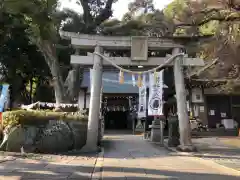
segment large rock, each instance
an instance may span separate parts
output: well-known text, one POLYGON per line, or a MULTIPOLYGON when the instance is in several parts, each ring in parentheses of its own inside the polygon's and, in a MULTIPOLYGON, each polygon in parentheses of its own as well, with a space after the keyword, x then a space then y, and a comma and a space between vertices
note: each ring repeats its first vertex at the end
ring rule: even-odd
POLYGON ((34 147, 35 141, 35 139, 38 132, 38 128, 31 126, 26 126, 24 127, 19 126, 15 127, 12 127, 6 135, 6 133, 4 134, 6 141, 6 145, 3 150, 14 152, 19 152, 21 151, 21 147, 23 147, 24 151, 27 152, 34 152, 35 150, 35 145, 34 147))
POLYGON ((73 140, 73 135, 70 128, 69 128, 68 124, 63 121, 61 121, 51 120, 45 129, 43 129, 43 131, 36 143, 36 147, 38 152, 43 153, 52 153, 65 152, 71 149, 72 149, 74 143, 73 140))
POLYGON ((24 129, 22 127, 18 126, 16 127, 14 127, 10 129, 9 134, 6 134, 7 138, 6 145, 6 151, 15 152, 20 152, 21 150, 21 146, 22 148, 24 144, 25 134, 24 129))
POLYGON ((4 139, 0 147, 0 149, 3 150, 15 152, 21 152, 21 147, 23 147, 24 151, 29 153, 33 152, 48 153, 55 153, 64 152, 75 149, 77 150, 82 148, 85 145, 87 137, 87 122, 71 121, 67 122, 63 121, 51 120, 43 125, 39 125, 30 124, 21 126, 5 128, 4 139))
POLYGON ((34 126, 25 126, 23 127, 24 131, 24 142, 23 147, 25 152, 31 153, 35 151, 36 147, 35 146, 35 141, 37 136, 39 132, 39 128, 38 128, 34 126))
POLYGON ((76 149, 80 149, 86 144, 87 134, 87 122, 82 122, 74 121, 70 121, 72 122, 68 122, 68 124, 72 132, 73 135, 74 147, 72 148, 76 149))

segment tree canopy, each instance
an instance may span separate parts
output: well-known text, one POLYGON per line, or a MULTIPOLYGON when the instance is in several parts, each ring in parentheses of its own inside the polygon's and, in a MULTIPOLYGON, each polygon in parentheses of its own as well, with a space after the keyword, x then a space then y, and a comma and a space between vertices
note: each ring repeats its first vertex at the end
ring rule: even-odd
MULTIPOLYGON (((5 0, 1 9, 2 13, 18 16, 18 20, 27 27, 25 31, 30 42, 35 45, 41 53, 50 71, 55 92, 55 96, 57 104, 64 102, 76 102, 78 93, 82 69, 80 66, 75 66, 70 68, 69 72, 65 77, 61 65, 61 60, 64 53, 60 53, 64 50, 59 51, 59 47, 69 46, 69 42, 62 41, 58 33, 60 28, 70 31, 84 33, 96 33, 98 26, 112 15, 112 5, 115 0, 91 0, 87 1, 83 0, 78 1, 78 4, 82 6, 83 10, 83 14, 79 15, 69 10, 60 12, 58 8, 58 0, 27 0, 19 1, 5 0), (66 76, 66 82, 64 80, 66 76)), ((65 50, 66 54, 70 55, 71 50, 65 50)), ((70 66, 69 61, 66 63, 70 66)))
MULTIPOLYGON (((20 90, 24 95, 36 93, 33 89, 33 84, 41 81, 53 86, 55 97, 57 103, 66 102, 76 102, 83 73, 83 67, 70 64, 70 55, 76 53, 68 40, 63 40, 59 35, 59 30, 80 33, 111 35, 139 35, 163 37, 164 36, 179 36, 183 35, 194 36, 210 35, 212 36, 208 41, 197 44, 198 46, 187 47, 189 51, 195 51, 198 56, 205 59, 206 66, 200 69, 188 69, 188 74, 189 78, 210 79, 227 81, 231 91, 240 86, 237 82, 240 76, 239 72, 240 38, 239 24, 240 16, 240 0, 217 0, 211 1, 203 0, 199 1, 185 0, 175 0, 162 11, 154 7, 153 0, 135 0, 129 4, 128 12, 119 20, 110 18, 112 15, 112 6, 117 0, 78 0, 76 5, 81 6, 84 13, 74 12, 73 10, 65 9, 61 11, 58 9, 59 0, 5 0, 1 2, 0 11, 0 58, 2 79, 12 84, 12 89, 15 94, 20 90)), ((79 53, 87 53, 83 51, 79 53)))
POLYGON ((179 35, 184 34, 193 36, 196 35, 212 35, 211 39, 205 43, 201 44, 196 51, 199 56, 205 59, 207 66, 203 68, 203 71, 195 70, 197 73, 191 73, 197 76, 194 78, 210 79, 229 82, 228 85, 223 87, 232 90, 239 85, 236 82, 234 86, 229 84, 234 79, 239 79, 239 62, 240 34, 240 22, 239 24, 240 16, 240 0, 217 0, 209 1, 203 0, 199 1, 183 0, 175 0, 163 11, 166 17, 173 19, 176 29, 175 34, 179 35))

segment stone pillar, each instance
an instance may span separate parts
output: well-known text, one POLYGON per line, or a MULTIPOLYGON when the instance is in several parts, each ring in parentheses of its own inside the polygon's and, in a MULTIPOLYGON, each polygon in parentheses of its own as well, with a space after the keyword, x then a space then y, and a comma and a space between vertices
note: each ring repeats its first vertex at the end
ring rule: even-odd
POLYGON ((165 118, 162 116, 158 117, 154 117, 154 121, 152 122, 151 129, 151 135, 150 139, 152 142, 156 142, 160 144, 161 145, 165 144, 164 143, 164 136, 163 132, 164 130, 164 126, 165 118))
POLYGON ((168 134, 168 146, 171 147, 176 147, 180 144, 179 139, 179 128, 178 124, 179 122, 178 117, 173 115, 169 115, 168 118, 168 125, 169 129, 168 134))
POLYGON ((160 142, 161 137, 160 124, 160 119, 158 119, 155 115, 153 122, 152 120, 151 131, 151 135, 150 140, 153 142, 160 142))
MULTIPOLYGON (((174 64, 174 76, 176 93, 177 105, 177 110, 179 122, 180 143, 180 145, 178 147, 179 150, 184 151, 192 151, 196 149, 192 146, 191 136, 191 132, 190 123, 187 110, 186 91, 185 89, 184 76, 182 69, 182 57, 179 57, 175 59, 174 64)), ((181 53, 181 49, 179 48, 174 48, 173 51, 173 55, 180 53, 181 53)))
MULTIPOLYGON (((101 97, 102 77, 102 61, 103 61, 101 57, 97 55, 94 55, 94 62, 92 74, 91 92, 90 96, 89 113, 87 137, 86 145, 83 147, 82 151, 87 152, 99 151, 98 150, 98 145, 97 147, 98 140, 99 120, 101 97)), ((99 53, 103 52, 102 48, 96 45, 95 52, 99 53)))

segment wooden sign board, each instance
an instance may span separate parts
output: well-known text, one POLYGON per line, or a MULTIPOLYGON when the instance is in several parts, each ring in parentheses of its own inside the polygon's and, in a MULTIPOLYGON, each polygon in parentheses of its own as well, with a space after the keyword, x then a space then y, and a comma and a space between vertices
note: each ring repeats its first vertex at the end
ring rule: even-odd
POLYGON ((143 36, 135 36, 131 37, 131 60, 136 61, 147 61, 148 59, 148 38, 143 36))

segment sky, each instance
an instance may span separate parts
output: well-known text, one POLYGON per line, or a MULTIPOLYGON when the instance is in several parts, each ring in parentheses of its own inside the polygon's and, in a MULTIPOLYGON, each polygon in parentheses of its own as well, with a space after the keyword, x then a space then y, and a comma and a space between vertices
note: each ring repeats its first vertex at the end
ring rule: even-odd
MULTIPOLYGON (((113 18, 116 18, 121 19, 124 14, 128 11, 128 4, 134 0, 118 0, 118 2, 114 3, 113 6, 113 18)), ((81 12, 82 10, 81 6, 76 5, 76 0, 60 0, 61 4, 61 9, 64 8, 69 8, 74 10, 78 12, 81 12)), ((154 0, 154 2, 155 8, 159 9, 163 9, 166 5, 173 1, 174 0, 154 0)))

